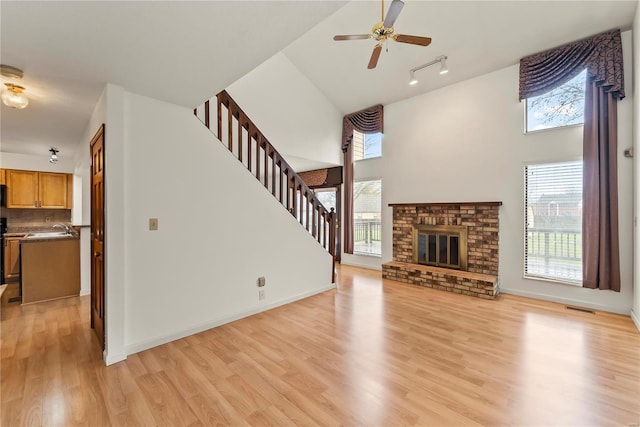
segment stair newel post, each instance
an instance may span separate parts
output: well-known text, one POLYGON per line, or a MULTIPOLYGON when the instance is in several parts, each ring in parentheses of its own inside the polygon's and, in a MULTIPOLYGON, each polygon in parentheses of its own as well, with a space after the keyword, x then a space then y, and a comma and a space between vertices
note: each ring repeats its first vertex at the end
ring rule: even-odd
POLYGON ((333 207, 329 214, 329 251, 332 256, 335 256, 336 238, 336 214, 333 207))
POLYGON ((335 271, 336 249, 336 235, 337 229, 336 224, 337 226, 336 214, 333 207, 331 208, 329 225, 330 229, 329 234, 330 234, 329 239, 330 237, 329 248, 329 252, 332 257, 332 273, 331 271, 332 279, 332 283, 335 283, 335 271))

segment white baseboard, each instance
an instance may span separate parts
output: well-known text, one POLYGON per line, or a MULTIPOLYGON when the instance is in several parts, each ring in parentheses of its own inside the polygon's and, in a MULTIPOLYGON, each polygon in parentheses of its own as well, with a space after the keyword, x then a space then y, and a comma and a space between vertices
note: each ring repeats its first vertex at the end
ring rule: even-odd
POLYGON ((637 313, 635 313, 633 309, 632 309, 630 313, 631 318, 635 325, 638 330, 640 331, 640 318, 639 318, 637 313))
MULTIPOLYGON (((126 351, 127 355, 133 354, 189 336, 210 329, 244 318, 284 305, 316 295, 325 292, 336 289, 336 284, 331 284, 318 289, 300 294, 249 310, 206 322, 205 323, 178 331, 146 341, 132 344, 126 346, 126 351)), ((125 355, 121 360, 127 359, 125 355)), ((107 365, 111 364, 107 360, 107 365)))
POLYGON ((585 301, 559 297, 554 295, 536 293, 520 290, 500 287, 500 293, 509 294, 542 300, 564 304, 583 307, 601 311, 625 315, 629 317, 629 311, 612 308, 612 307, 585 301))
POLYGON ((90 289, 81 289, 79 295, 79 296, 83 296, 90 295, 90 289))
POLYGON ((127 359, 127 354, 123 353, 113 354, 108 354, 105 350, 103 353, 103 359, 105 363, 106 367, 107 366, 123 361, 127 359))
POLYGON ((382 267, 380 266, 376 266, 364 263, 361 263, 349 261, 348 262, 344 260, 344 257, 340 263, 342 265, 357 267, 367 269, 369 270, 382 271, 382 267))

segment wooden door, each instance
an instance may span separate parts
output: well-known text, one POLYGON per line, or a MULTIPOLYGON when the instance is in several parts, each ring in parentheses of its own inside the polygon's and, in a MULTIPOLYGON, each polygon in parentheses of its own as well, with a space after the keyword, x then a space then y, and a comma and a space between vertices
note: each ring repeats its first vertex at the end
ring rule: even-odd
POLYGON ((58 209, 66 209, 68 205, 67 194, 68 196, 67 183, 68 179, 67 174, 60 173, 40 172, 38 184, 39 192, 39 207, 43 208, 58 209))
POLYGON ((104 234, 105 228, 104 217, 104 123, 89 144, 92 158, 91 163, 91 249, 92 253, 91 262, 91 325, 97 336, 103 350, 105 341, 104 316, 105 304, 104 298, 105 294, 104 271, 105 260, 104 251, 104 234))
POLYGON ((14 170, 6 170, 7 192, 7 208, 38 208, 38 172, 34 171, 14 170))

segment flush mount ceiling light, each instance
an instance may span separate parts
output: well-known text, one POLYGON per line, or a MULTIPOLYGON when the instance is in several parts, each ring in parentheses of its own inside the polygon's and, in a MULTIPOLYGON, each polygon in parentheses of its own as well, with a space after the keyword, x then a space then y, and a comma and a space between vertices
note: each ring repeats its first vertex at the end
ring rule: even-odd
POLYGON ((5 83, 6 88, 7 87, 6 91, 2 95, 2 100, 4 104, 12 108, 23 109, 27 107, 29 103, 29 99, 27 97, 23 92, 25 88, 21 86, 9 83, 5 83))
POLYGON ((446 64, 447 56, 443 55, 438 57, 432 61, 411 69, 410 72, 410 76, 409 85, 415 85, 419 82, 415 76, 415 72, 436 64, 440 62, 440 69, 439 73, 442 75, 448 73, 448 68, 446 64))
MULTIPOLYGON (((26 108, 30 101, 24 93, 25 87, 11 83, 5 83, 6 88, 1 97, 4 104, 12 108, 21 109, 26 108)), ((3 64, 0 64, 0 74, 4 77, 12 79, 21 79, 23 76, 23 71, 15 67, 3 64)))
POLYGON ((55 148, 56 147, 51 147, 49 150, 50 154, 50 158, 49 161, 54 164, 58 162, 58 158, 57 153, 60 151, 55 148))

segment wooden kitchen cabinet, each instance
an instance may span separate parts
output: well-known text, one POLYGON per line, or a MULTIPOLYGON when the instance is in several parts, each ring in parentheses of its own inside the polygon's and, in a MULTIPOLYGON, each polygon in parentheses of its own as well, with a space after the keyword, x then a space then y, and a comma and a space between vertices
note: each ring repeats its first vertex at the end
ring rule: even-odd
POLYGON ((21 271, 20 260, 20 243, 21 237, 9 237, 4 239, 4 272, 6 280, 16 280, 20 278, 21 271))
POLYGON ((59 209, 70 209, 72 206, 72 188, 73 182, 71 174, 6 169, 5 176, 7 188, 7 208, 23 208, 32 209, 36 208, 59 209))

